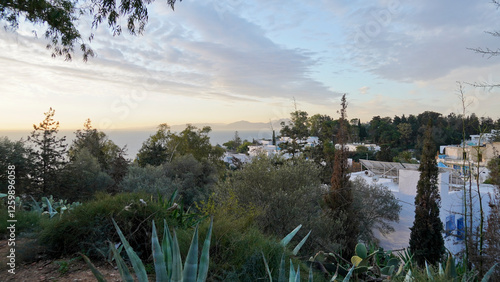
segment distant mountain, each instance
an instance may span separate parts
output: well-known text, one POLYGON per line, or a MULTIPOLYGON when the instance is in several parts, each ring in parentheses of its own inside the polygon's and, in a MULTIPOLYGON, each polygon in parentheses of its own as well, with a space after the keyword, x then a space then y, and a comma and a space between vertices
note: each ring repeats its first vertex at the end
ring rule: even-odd
MULTIPOLYGON (((270 122, 252 122, 241 120, 242 121, 233 122, 228 124, 218 123, 193 123, 192 125, 198 128, 202 128, 204 126, 210 126, 212 129, 212 131, 254 131, 267 130, 271 131, 273 127, 275 131, 279 131, 281 127, 280 123, 283 121, 288 121, 288 119, 281 119, 272 121, 272 127, 270 122)), ((171 126, 171 130, 179 132, 185 129, 186 125, 175 125, 171 126)))
POLYGON ((243 121, 239 121, 227 124, 225 126, 220 128, 220 130, 230 130, 234 131, 241 130, 254 130, 271 129, 271 127, 269 123, 265 123, 259 122, 256 123, 242 120, 243 121))

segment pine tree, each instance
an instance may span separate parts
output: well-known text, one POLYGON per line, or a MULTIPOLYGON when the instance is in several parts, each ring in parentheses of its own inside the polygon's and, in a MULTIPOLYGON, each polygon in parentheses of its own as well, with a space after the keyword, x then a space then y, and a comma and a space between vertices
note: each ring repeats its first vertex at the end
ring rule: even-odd
POLYGON ((415 217, 410 236, 410 249, 413 253, 414 257, 418 264, 422 266, 426 261, 432 264, 438 263, 443 256, 445 251, 444 242, 442 234, 443 230, 443 225, 439 217, 440 211, 440 198, 438 182, 438 169, 435 157, 434 146, 432 136, 432 121, 429 120, 425 134, 423 150, 419 168, 420 176, 417 186, 417 194, 415 200, 415 217))
POLYGON ((56 190, 58 174, 64 163, 64 159, 67 145, 65 143, 66 137, 59 138, 57 135, 59 128, 59 122, 53 119, 55 112, 51 107, 48 112, 44 113, 46 118, 37 126, 35 123, 33 126, 34 130, 28 138, 35 146, 35 150, 32 151, 34 163, 34 168, 32 176, 35 191, 31 191, 36 194, 47 195, 52 194, 56 190))

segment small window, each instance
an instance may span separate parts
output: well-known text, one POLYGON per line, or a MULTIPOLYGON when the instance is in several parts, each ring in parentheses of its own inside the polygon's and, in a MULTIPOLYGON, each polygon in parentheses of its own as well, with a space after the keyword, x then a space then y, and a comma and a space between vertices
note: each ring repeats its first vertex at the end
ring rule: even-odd
POLYGON ((463 218, 459 218, 458 220, 457 218, 457 239, 460 240, 464 240, 465 238, 464 226, 464 222, 463 218))
POLYGON ((446 231, 446 237, 450 236, 455 229, 456 229, 455 220, 455 215, 450 215, 446 217, 446 228, 445 233, 446 231))

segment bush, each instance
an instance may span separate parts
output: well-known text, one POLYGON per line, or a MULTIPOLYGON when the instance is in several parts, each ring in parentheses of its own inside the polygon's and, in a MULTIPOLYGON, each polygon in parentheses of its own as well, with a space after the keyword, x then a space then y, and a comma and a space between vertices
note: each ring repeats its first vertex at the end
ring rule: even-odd
POLYGON ((121 183, 122 189, 126 192, 141 192, 154 194, 159 193, 163 195, 169 195, 175 190, 172 186, 172 181, 165 175, 163 166, 152 166, 148 165, 141 167, 135 163, 130 165, 128 174, 125 177, 121 183))
POLYGON ((143 259, 148 259, 151 253, 150 241, 151 223, 154 219, 158 224, 159 231, 163 229, 163 219, 167 219, 170 226, 177 226, 178 221, 169 216, 175 212, 167 209, 164 204, 146 194, 137 194, 123 193, 113 196, 106 194, 97 194, 94 200, 77 207, 70 213, 65 214, 58 220, 52 220, 43 225, 43 229, 39 237, 40 243, 48 248, 50 254, 54 256, 69 255, 79 252, 83 252, 94 258, 102 258, 107 256, 108 250, 107 240, 114 242, 120 241, 111 220, 113 217, 133 247, 143 259))
POLYGON ((256 211, 255 220, 256 225, 266 234, 282 238, 300 224, 304 225, 298 236, 303 237, 309 230, 313 229, 311 237, 315 240, 309 240, 304 247, 305 252, 311 252, 327 248, 331 250, 339 246, 334 240, 341 238, 344 231, 338 219, 334 218, 323 212, 321 205, 323 191, 321 187, 319 178, 320 168, 312 162, 299 158, 291 160, 285 160, 275 157, 271 158, 260 156, 244 166, 241 170, 235 172, 227 179, 219 184, 215 193, 217 202, 224 202, 230 193, 235 193, 239 205, 245 207, 254 206, 256 211))
MULTIPOLYGON (((15 214, 17 222, 16 223, 16 234, 31 233, 35 233, 41 230, 40 222, 44 220, 48 220, 48 216, 43 216, 39 213, 33 211, 17 210, 15 214)), ((0 209, 0 235, 5 238, 8 234, 9 230, 6 228, 11 224, 7 222, 8 218, 8 213, 6 208, 0 209)))
POLYGON ((110 189, 115 183, 111 176, 102 170, 97 158, 91 155, 91 154, 85 147, 76 152, 71 162, 66 165, 61 174, 61 179, 56 191, 55 195, 59 198, 69 199, 71 201, 91 199, 96 192, 104 192, 110 189))
MULTIPOLYGON (((210 253, 211 260, 210 265, 210 277, 218 281, 255 281, 260 280, 266 277, 265 267, 262 256, 264 254, 271 269, 278 270, 283 248, 279 243, 278 239, 283 239, 279 237, 265 235, 261 232, 256 224, 257 217, 261 216, 262 210, 251 204, 245 204, 240 201, 234 190, 230 188, 223 193, 213 193, 207 202, 201 202, 197 207, 201 213, 213 216, 214 220, 212 243, 210 253)), ((297 265, 297 259, 294 264, 297 265)))
MULTIPOLYGON (((268 261, 270 269, 279 269, 279 265, 283 248, 280 244, 278 239, 264 235, 255 225, 248 225, 244 222, 230 217, 216 217, 214 220, 212 243, 210 249, 210 261, 209 276, 212 280, 221 281, 257 281, 266 277, 265 267, 262 256, 262 252, 268 261)), ((181 238, 190 238, 186 235, 181 238)), ((189 241, 183 244, 188 245, 189 241)))
POLYGON ((177 190, 181 196, 183 201, 186 206, 191 206, 195 202, 207 199, 210 194, 217 179, 217 172, 215 167, 208 161, 199 161, 191 155, 184 155, 176 158, 171 162, 156 167, 148 165, 144 167, 140 167, 136 164, 131 166, 128 174, 121 183, 122 189, 129 192, 136 192, 159 193, 163 195, 169 195, 177 190))

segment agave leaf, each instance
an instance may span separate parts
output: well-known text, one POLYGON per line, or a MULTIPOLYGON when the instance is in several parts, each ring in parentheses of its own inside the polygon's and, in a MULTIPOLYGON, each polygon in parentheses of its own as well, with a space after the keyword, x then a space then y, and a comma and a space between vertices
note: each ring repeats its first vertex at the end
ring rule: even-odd
POLYGON ((35 209, 36 207, 35 211, 40 214, 42 213, 42 210, 40 206, 36 200, 35 200, 33 196, 30 195, 31 198, 34 203, 35 209))
POLYGON ((268 276, 270 282, 272 282, 273 281, 271 272, 270 271, 269 266, 266 260, 263 251, 262 253, 261 251, 264 262, 266 270, 266 272, 268 276))
MULTIPOLYGON (((112 252, 114 258, 117 264, 118 269, 120 273, 120 275, 123 281, 128 282, 134 282, 134 280, 126 264, 120 254, 120 251, 116 249, 115 245, 111 242, 109 242, 110 248, 112 252)), ((122 246, 121 244, 120 249, 122 249, 123 245, 122 246)))
POLYGON ((114 225, 119 235, 123 245, 130 260, 139 281, 140 282, 147 282, 148 280, 145 268, 142 262, 138 256, 132 248, 128 242, 120 229, 114 219, 112 219, 114 225))
POLYGON ((294 281, 295 282, 300 282, 300 266, 298 265, 297 271, 294 278, 295 278, 294 281))
POLYGON ((167 271, 165 263, 165 258, 158 240, 157 232, 155 224, 153 219, 152 226, 152 249, 155 268, 156 277, 156 281, 158 282, 163 281, 167 281, 168 279, 167 271))
POLYGON ((491 276, 493 275, 495 267, 496 267, 498 263, 495 263, 487 272, 482 279, 481 282, 488 282, 491 276))
POLYGON ((411 270, 411 268, 406 275, 404 281, 405 282, 410 282, 414 281, 413 276, 411 270))
POLYGON ((172 246, 172 242, 173 240, 171 235, 169 231, 168 225, 165 219, 164 220, 164 231, 162 243, 162 248, 164 256, 164 260, 166 264, 167 273, 169 278, 171 278, 172 274, 173 257, 172 246))
POLYGON ((308 282, 313 282, 313 277, 312 264, 311 264, 309 269, 308 282))
POLYGON ((349 282, 353 272, 354 268, 354 266, 352 267, 351 268, 348 273, 343 280, 343 282, 349 282))
POLYGON ((185 261, 183 273, 183 281, 188 282, 195 282, 197 277, 198 261, 198 226, 196 226, 188 253, 185 261))
POLYGON ((295 280, 295 276, 296 274, 292 260, 290 258, 290 263, 289 278, 289 282, 294 282, 295 280))
POLYGON ((174 228, 173 232, 172 247, 172 268, 171 281, 176 282, 182 282, 183 280, 182 263, 179 246, 176 233, 174 228))
POLYGON ((281 244, 282 246, 286 246, 296 234, 300 229, 302 226, 301 224, 298 226, 293 230, 286 236, 282 239, 281 244))
POLYGON ((286 281, 285 264, 285 255, 283 252, 281 259, 279 273, 278 282, 284 282, 286 281))
POLYGON ((104 277, 102 273, 95 267, 88 257, 81 253, 80 254, 91 270, 98 282, 105 282, 107 281, 104 277))
POLYGON ((171 206, 172 206, 178 194, 178 190, 176 189, 175 189, 170 198, 168 202, 168 205, 171 206))
POLYGON ((48 199, 45 197, 44 197, 47 203, 47 205, 49 212, 50 218, 52 218, 55 214, 59 213, 57 211, 53 209, 51 204, 49 200, 50 199, 48 199))
POLYGON ((7 197, 8 195, 9 194, 1 193, 0 194, 0 198, 7 197))
POLYGON ((293 255, 297 255, 297 254, 308 238, 311 233, 311 231, 308 232, 308 233, 299 243, 293 250, 293 252, 292 250, 293 255))
POLYGON ((438 273, 440 277, 443 277, 444 275, 444 271, 441 263, 439 263, 438 266, 438 273))
POLYGON ((427 261, 425 261, 425 267, 427 276, 429 280, 434 281, 434 279, 432 275, 431 271, 427 263, 427 261))
POLYGON ((208 275, 209 259, 209 251, 210 247, 212 230, 213 223, 213 219, 212 217, 210 224, 209 229, 207 233, 206 238, 204 242, 200 259, 200 263, 198 273, 197 281, 200 282, 205 281, 208 275))
MULTIPOLYGON (((449 279, 453 279, 457 277, 457 274, 455 262, 453 256, 449 252, 445 270, 445 277, 449 279)), ((466 276, 465 274, 464 277, 466 276)))

